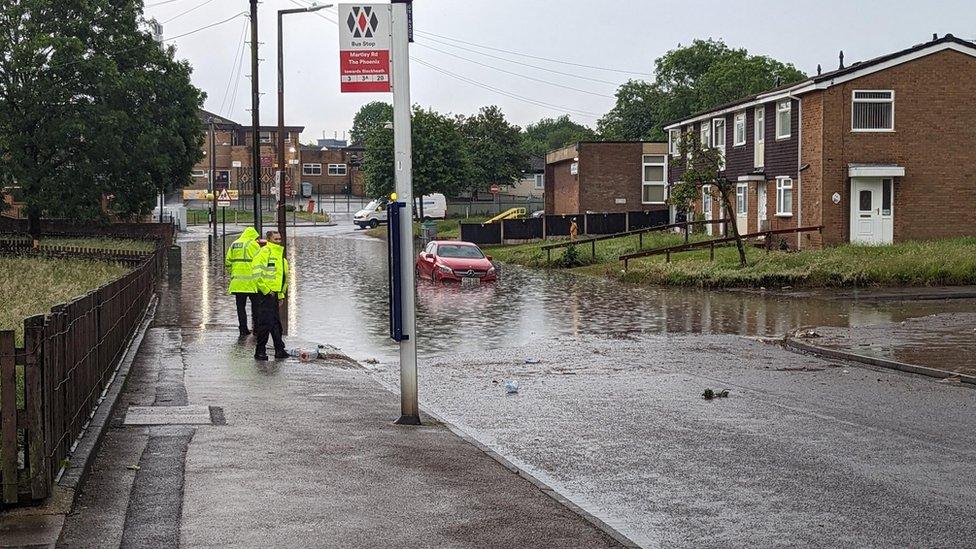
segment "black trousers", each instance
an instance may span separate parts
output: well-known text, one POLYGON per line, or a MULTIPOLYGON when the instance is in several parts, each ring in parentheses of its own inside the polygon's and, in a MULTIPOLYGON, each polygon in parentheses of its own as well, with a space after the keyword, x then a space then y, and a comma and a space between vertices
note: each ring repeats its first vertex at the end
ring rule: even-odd
POLYGON ((251 305, 251 316, 253 320, 255 318, 256 302, 256 296, 260 294, 240 293, 235 294, 237 314, 239 325, 239 329, 242 334, 249 331, 247 326, 249 326, 246 311, 246 304, 249 298, 250 299, 251 305))
POLYGON ((282 327, 279 316, 278 301, 277 294, 273 293, 267 295, 255 294, 256 304, 254 315, 255 321, 255 333, 257 340, 255 356, 267 355, 267 345, 269 336, 272 338, 276 355, 286 353, 285 346, 282 337, 282 327))

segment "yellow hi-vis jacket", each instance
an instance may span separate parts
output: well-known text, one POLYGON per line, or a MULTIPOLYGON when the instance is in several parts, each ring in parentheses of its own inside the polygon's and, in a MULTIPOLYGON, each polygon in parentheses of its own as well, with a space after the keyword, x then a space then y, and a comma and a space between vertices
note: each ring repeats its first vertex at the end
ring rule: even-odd
POLYGON ((288 274, 289 266, 288 262, 284 257, 284 248, 280 245, 269 241, 258 253, 253 260, 251 266, 251 271, 257 287, 257 291, 265 295, 275 292, 279 299, 285 299, 288 285, 288 274))
POLYGON ((241 236, 232 243, 225 256, 225 265, 230 275, 228 294, 249 293, 256 293, 257 289, 251 266, 253 258, 257 255, 260 249, 257 239, 259 235, 255 229, 248 227, 243 232, 241 236))

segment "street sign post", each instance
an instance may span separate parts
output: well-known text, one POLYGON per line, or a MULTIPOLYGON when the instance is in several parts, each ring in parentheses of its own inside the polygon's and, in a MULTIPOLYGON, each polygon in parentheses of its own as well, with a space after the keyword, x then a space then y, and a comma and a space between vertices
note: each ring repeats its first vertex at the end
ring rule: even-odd
POLYGON ((217 206, 225 208, 231 206, 231 198, 230 194, 226 188, 221 189, 217 198, 217 206))
POLYGON ((391 18, 392 12, 390 4, 339 4, 340 75, 341 93, 368 92, 388 92, 392 91, 391 80, 391 18))

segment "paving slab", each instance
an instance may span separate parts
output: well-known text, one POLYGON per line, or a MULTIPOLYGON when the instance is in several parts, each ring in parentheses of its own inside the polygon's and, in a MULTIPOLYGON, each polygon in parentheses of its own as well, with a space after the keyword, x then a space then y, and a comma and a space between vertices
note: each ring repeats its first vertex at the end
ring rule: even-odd
POLYGON ((212 423, 210 407, 205 405, 189 405, 185 406, 129 406, 125 416, 125 425, 208 425, 212 423))

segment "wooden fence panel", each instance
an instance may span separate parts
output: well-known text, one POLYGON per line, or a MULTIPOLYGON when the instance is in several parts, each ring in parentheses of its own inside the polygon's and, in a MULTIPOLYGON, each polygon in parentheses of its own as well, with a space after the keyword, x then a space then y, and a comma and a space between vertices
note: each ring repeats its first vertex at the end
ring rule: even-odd
POLYGON ((44 315, 39 315, 25 319, 25 408, 27 419, 27 449, 25 463, 32 499, 42 499, 48 495, 50 482, 46 465, 46 452, 44 438, 44 428, 45 424, 43 391, 44 383, 44 362, 42 353, 45 322, 44 315))
POLYGON ((0 415, 3 419, 0 423, 0 467, 0 479, 2 479, 2 498, 4 503, 16 503, 18 496, 18 467, 17 420, 16 352, 14 336, 14 331, 0 331, 0 415))

